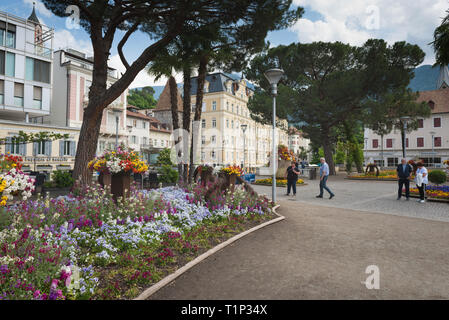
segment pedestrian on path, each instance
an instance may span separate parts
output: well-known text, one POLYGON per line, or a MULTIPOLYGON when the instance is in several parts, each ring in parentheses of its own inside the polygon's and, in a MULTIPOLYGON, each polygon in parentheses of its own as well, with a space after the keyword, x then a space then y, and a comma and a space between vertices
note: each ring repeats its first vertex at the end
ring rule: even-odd
POLYGON ((418 201, 421 203, 425 203, 426 185, 427 187, 428 181, 428 172, 424 165, 422 161, 418 162, 418 167, 416 173, 415 181, 417 185, 420 194, 420 198, 418 201))
POLYGON ((323 198, 323 195, 324 189, 330 194, 330 198, 328 199, 332 199, 335 195, 327 186, 326 184, 328 179, 329 173, 329 167, 324 158, 319 159, 321 163, 320 172, 320 194, 315 197, 319 198, 323 198))
POLYGON ((299 172, 297 168, 296 163, 295 161, 291 161, 291 165, 286 169, 287 187, 287 192, 286 196, 289 196, 291 189, 293 192, 293 196, 296 196, 296 186, 298 178, 299 172))
POLYGON ((405 186, 406 196, 406 200, 409 200, 410 192, 410 179, 413 169, 407 162, 405 158, 401 159, 401 164, 397 166, 398 187, 398 195, 397 200, 401 200, 403 186, 405 186))

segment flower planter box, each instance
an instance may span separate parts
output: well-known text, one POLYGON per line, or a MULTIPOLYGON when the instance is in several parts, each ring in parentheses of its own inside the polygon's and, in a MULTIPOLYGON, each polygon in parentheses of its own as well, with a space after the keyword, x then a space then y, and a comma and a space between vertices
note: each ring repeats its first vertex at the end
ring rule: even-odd
POLYGON ((98 181, 100 185, 101 185, 104 189, 106 185, 107 186, 111 187, 111 174, 100 173, 98 177, 98 181))
POLYGON ((113 196, 113 198, 117 203, 117 201, 120 197, 124 198, 128 198, 130 193, 130 188, 131 180, 130 173, 128 172, 120 172, 122 173, 112 174, 111 177, 111 192, 113 196))

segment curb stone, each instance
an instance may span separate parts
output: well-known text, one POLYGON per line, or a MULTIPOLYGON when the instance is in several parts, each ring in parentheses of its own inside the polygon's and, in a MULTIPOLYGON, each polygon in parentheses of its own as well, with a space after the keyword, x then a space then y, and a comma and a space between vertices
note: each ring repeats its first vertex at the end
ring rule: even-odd
POLYGON ((277 205, 271 209, 273 213, 278 216, 278 218, 273 219, 262 224, 254 227, 241 233, 210 249, 185 265, 178 269, 173 273, 167 276, 161 280, 150 287, 146 289, 137 297, 132 300, 145 300, 158 291, 170 283, 193 267, 217 252, 247 235, 258 230, 267 226, 281 221, 286 218, 275 211, 281 206, 277 205))

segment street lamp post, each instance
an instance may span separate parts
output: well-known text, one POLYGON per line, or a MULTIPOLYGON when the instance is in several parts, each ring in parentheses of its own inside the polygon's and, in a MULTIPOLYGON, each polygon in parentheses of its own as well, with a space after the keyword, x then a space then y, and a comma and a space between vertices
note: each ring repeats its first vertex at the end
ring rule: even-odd
POLYGON ((435 166, 435 161, 434 146, 434 139, 435 139, 434 137, 436 133, 437 132, 432 131, 428 133, 432 134, 431 135, 432 139, 432 165, 435 166))
POLYGON ((246 156, 245 157, 246 143, 246 139, 245 133, 247 128, 247 124, 243 124, 242 123, 241 128, 243 132, 243 164, 242 169, 245 170, 246 156))
POLYGON ((368 143, 368 138, 364 138, 365 142, 364 155, 364 162, 366 167, 367 163, 367 159, 366 161, 367 155, 366 157, 367 153, 368 143))
POLYGON ((115 147, 117 150, 118 146, 118 140, 119 124, 119 118, 122 112, 122 111, 118 109, 114 109, 113 112, 115 116, 116 124, 116 136, 115 147))
POLYGON ((403 143, 402 141, 403 147, 403 158, 406 159, 406 133, 408 121, 411 118, 407 116, 406 116, 399 118, 402 120, 403 128, 403 133, 404 131, 403 138, 403 143))
POLYGON ((275 203, 276 201, 276 177, 277 157, 276 142, 275 138, 276 120, 276 107, 277 85, 278 83, 284 73, 284 71, 280 69, 269 69, 264 74, 271 86, 271 92, 273 96, 273 114, 272 137, 272 164, 273 168, 272 189, 272 202, 275 203))

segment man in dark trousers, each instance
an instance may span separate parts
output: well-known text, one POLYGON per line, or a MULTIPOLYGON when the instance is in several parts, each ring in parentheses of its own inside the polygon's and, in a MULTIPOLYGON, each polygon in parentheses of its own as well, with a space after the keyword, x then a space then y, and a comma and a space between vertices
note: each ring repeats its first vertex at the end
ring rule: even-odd
POLYGON ((290 194, 290 190, 293 189, 293 195, 296 196, 296 185, 298 178, 298 176, 300 173, 297 169, 295 161, 292 161, 290 166, 288 167, 286 171, 287 181, 287 194, 285 195, 289 196, 290 194))
POLYGON ((401 164, 399 164, 397 168, 398 184, 398 195, 397 200, 401 200, 403 186, 405 185, 406 195, 406 200, 409 200, 410 190, 409 191, 410 181, 410 177, 413 170, 413 168, 407 163, 406 159, 401 159, 401 164))

